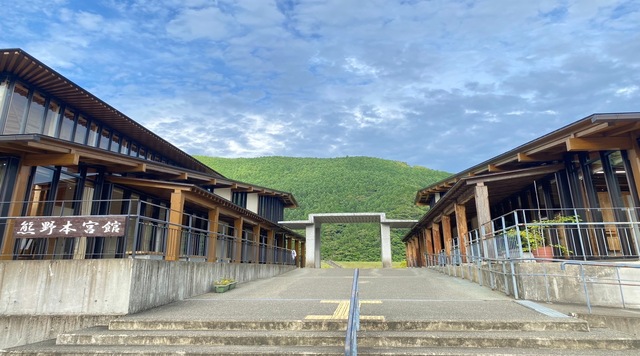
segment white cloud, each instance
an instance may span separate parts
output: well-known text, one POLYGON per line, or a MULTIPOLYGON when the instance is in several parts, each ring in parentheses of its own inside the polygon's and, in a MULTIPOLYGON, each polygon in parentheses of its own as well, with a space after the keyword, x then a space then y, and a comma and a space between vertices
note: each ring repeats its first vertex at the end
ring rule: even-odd
POLYGON ((346 71, 351 72, 358 75, 362 75, 377 76, 379 70, 367 64, 356 58, 352 57, 346 57, 345 60, 345 64, 343 67, 346 71))
POLYGON ((310 156, 361 155, 378 156, 450 171, 463 169, 545 133, 595 112, 636 111, 640 76, 636 54, 640 51, 640 13, 632 2, 612 0, 568 2, 561 0, 522 2, 499 0, 453 2, 444 0, 406 2, 338 0, 312 1, 108 0, 95 2, 31 0, 21 1, 0 0, 4 13, 0 28, 1 47, 20 47, 186 151, 224 156, 287 155, 310 156))
POLYGON ((636 93, 640 88, 636 85, 632 85, 623 88, 617 89, 615 92, 616 95, 621 96, 629 97, 636 93))

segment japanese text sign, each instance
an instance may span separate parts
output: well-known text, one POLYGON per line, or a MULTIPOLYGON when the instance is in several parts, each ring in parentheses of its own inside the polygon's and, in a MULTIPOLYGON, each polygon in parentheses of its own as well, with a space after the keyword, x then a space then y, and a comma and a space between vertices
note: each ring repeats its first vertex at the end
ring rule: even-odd
POLYGON ((47 238, 70 237, 117 237, 125 235, 125 228, 126 216, 119 216, 75 216, 53 217, 26 217, 16 218, 13 231, 16 238, 47 238))

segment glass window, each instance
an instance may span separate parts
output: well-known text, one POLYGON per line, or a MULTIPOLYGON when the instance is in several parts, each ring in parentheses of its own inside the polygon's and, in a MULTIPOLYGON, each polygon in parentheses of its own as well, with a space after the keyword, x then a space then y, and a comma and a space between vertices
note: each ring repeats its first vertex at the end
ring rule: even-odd
POLYGON ((26 112, 29 92, 27 87, 19 83, 15 83, 14 90, 10 101, 4 129, 4 134, 19 134, 21 129, 22 121, 26 112))
POLYGON ((54 215, 63 216, 74 215, 75 195, 78 184, 78 178, 62 172, 57 186, 54 207, 54 215))
POLYGON ((146 159, 146 151, 144 147, 140 147, 138 153, 138 157, 145 159, 146 159))
POLYGON ((111 137, 111 141, 110 150, 114 152, 119 152, 120 148, 120 136, 118 133, 114 132, 111 137))
POLYGON ((32 216, 41 216, 46 214, 48 212, 45 211, 46 205, 45 201, 50 200, 51 186, 53 179, 54 171, 48 168, 42 167, 38 167, 35 172, 29 198, 30 203, 29 204, 27 215, 32 216))
POLYGON ((87 118, 81 115, 78 118, 78 119, 74 136, 74 142, 82 144, 84 144, 87 135, 89 122, 87 118))
POLYGON ((96 123, 92 122, 90 126, 89 132, 88 134, 87 145, 90 146, 95 147, 97 146, 99 127, 96 123))
POLYGON ((39 134, 42 132, 44 113, 45 115, 45 106, 46 98, 40 92, 35 92, 32 97, 31 102, 28 113, 27 120, 24 133, 35 133, 39 134))
POLYGON ((135 157, 137 157, 138 153, 138 147, 136 143, 131 143, 131 146, 129 155, 135 157))
POLYGON ((60 132, 58 137, 64 140, 71 141, 73 130, 74 123, 75 119, 75 114, 73 110, 67 108, 64 112, 61 123, 60 132))
POLYGON ((109 214, 117 215, 118 214, 123 214, 123 208, 124 192, 121 188, 113 187, 111 198, 109 210, 109 214))
POLYGON ((4 80, 0 80, 0 114, 3 112, 2 107, 3 109, 3 105, 6 94, 7 88, 9 84, 9 81, 6 79, 2 79, 4 80))
POLYGON ((60 110, 60 106, 55 100, 50 100, 48 105, 48 109, 46 114, 43 132, 43 134, 50 136, 55 137, 56 133, 60 110))
POLYGON ((130 143, 127 138, 123 137, 121 138, 120 153, 128 155, 130 153, 128 152, 130 143))
POLYGON ((111 133, 109 129, 105 128, 103 128, 101 132, 99 147, 108 151, 110 139, 111 133))

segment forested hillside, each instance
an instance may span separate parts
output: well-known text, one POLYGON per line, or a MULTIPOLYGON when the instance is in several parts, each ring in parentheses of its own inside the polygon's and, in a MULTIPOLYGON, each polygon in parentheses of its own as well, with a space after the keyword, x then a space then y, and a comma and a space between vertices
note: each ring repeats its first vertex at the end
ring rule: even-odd
MULTIPOLYGON (((426 210, 413 204, 415 195, 418 190, 450 175, 449 173, 429 169, 400 162, 366 157, 351 157, 326 159, 281 157, 240 158, 233 159, 198 156, 195 157, 228 178, 292 193, 299 204, 298 209, 286 209, 285 220, 306 220, 309 213, 374 212, 384 212, 389 219, 418 219, 426 210)), ((323 225, 322 250, 322 258, 340 261, 380 261, 379 224, 355 224, 347 225, 331 224, 323 225)), ((400 241, 406 230, 392 230, 392 253, 394 261, 404 260, 404 245, 400 241)))

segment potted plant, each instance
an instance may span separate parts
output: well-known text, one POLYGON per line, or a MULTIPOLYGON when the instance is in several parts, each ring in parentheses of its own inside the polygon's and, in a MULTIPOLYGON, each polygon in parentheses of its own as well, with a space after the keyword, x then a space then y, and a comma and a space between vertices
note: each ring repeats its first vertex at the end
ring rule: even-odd
POLYGON ((214 282, 214 289, 216 293, 222 293, 234 288, 236 282, 233 280, 229 278, 223 278, 225 279, 218 280, 214 282))
MULTIPOLYGON (((548 219, 540 221, 534 221, 519 231, 519 235, 523 252, 530 253, 537 258, 554 258, 553 248, 559 248, 563 255, 573 253, 564 246, 560 244, 553 244, 547 241, 544 232, 551 227, 559 224, 570 223, 575 223, 580 220, 579 216, 565 216, 558 214, 552 219, 548 219)), ((511 229, 506 233, 510 236, 515 236, 518 232, 516 229, 511 229)))

